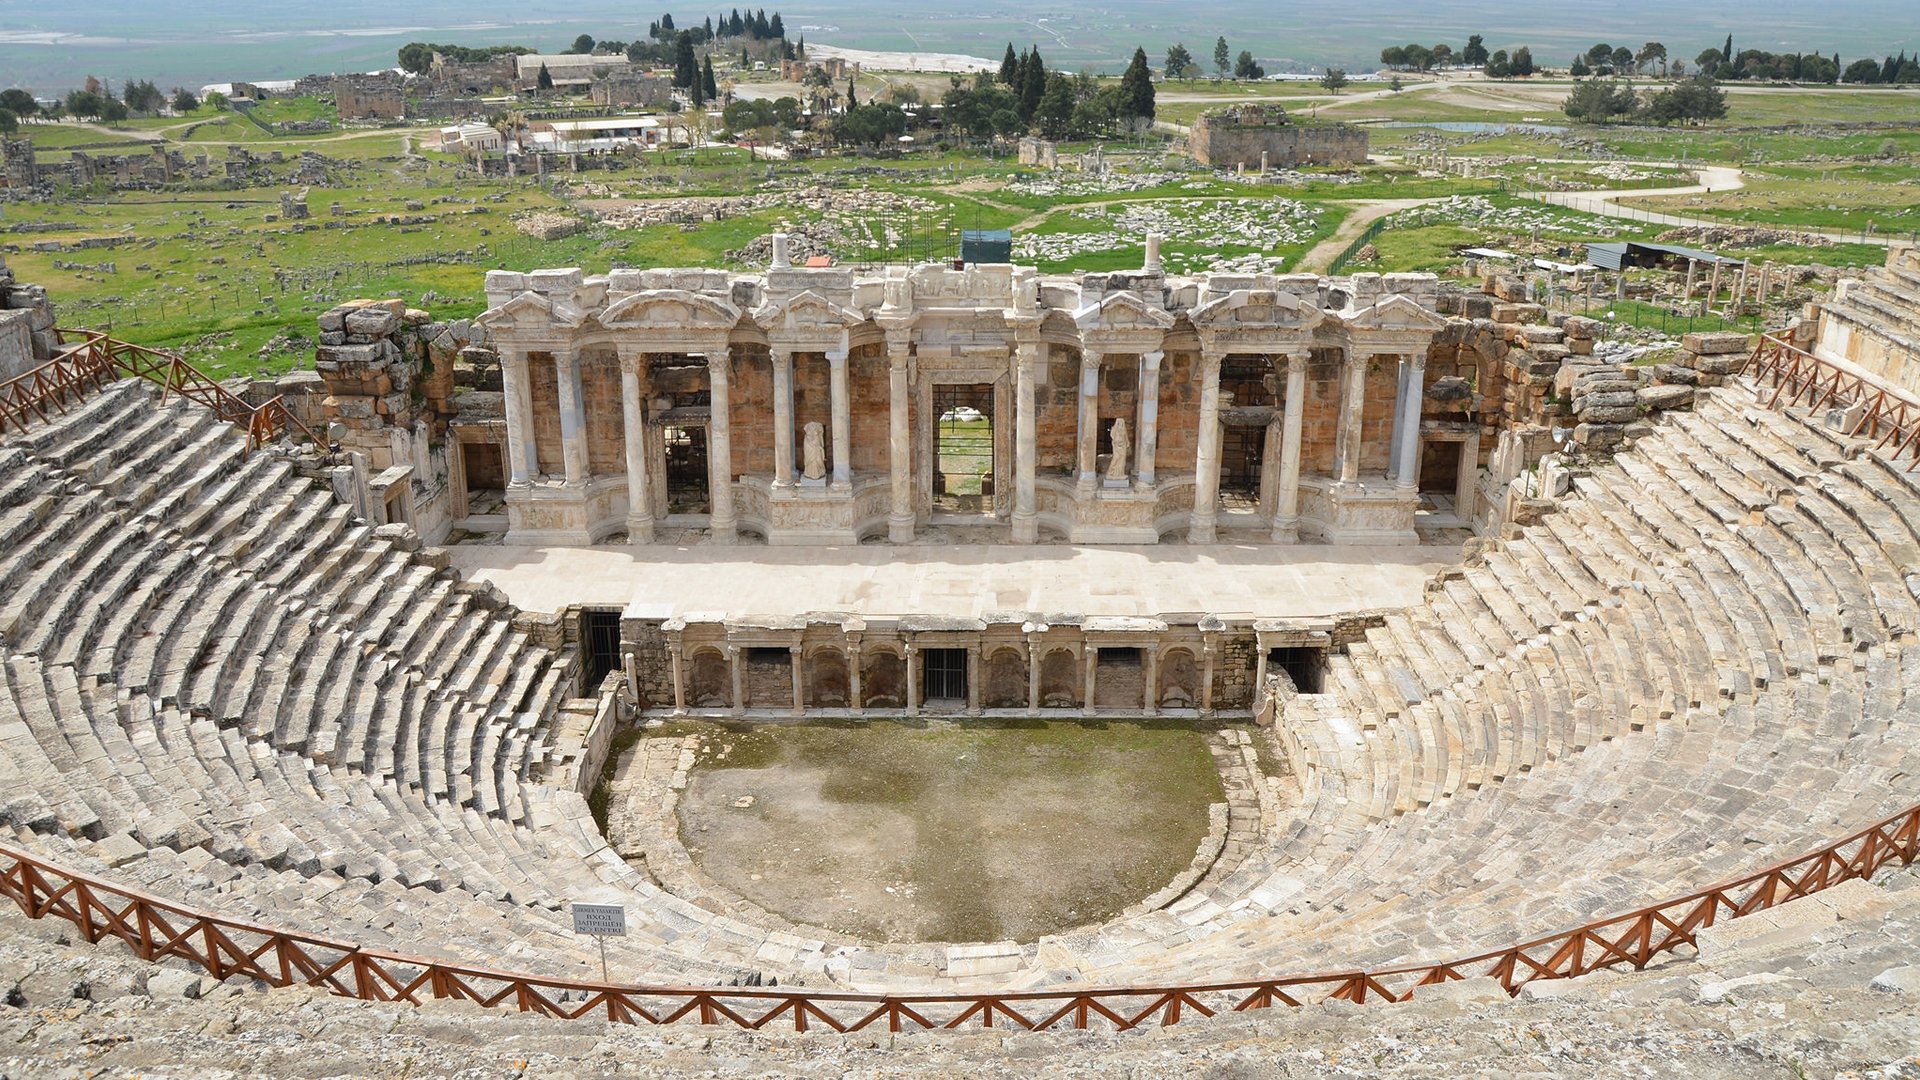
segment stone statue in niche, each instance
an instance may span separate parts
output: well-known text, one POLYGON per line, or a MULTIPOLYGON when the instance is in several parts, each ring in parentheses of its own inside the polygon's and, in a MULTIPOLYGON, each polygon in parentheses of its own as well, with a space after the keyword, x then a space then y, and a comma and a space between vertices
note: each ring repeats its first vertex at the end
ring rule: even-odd
POLYGON ((814 482, 824 480, 826 475, 825 450, 823 434, 823 425, 817 421, 804 424, 803 459, 803 478, 814 482))
POLYGON ((1131 442, 1125 418, 1114 420, 1110 430, 1111 454, 1105 474, 1105 483, 1110 486, 1124 485, 1127 481, 1131 442))

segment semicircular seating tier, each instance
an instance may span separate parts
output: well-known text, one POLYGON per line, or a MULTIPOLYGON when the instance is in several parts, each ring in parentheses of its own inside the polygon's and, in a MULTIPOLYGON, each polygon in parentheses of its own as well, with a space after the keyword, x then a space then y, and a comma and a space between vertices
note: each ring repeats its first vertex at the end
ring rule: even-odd
MULTIPOLYGON (((1324 694, 1291 696, 1268 732, 1293 776, 1265 783, 1261 816, 1226 860, 1171 906, 1030 944, 994 985, 1205 981, 1459 955, 1490 949, 1693 888, 1800 852, 1910 803, 1920 723, 1920 487, 1860 444, 1748 400, 1735 385, 1578 478, 1557 511, 1488 543, 1334 658, 1324 694)), ((244 439, 198 406, 127 381, 0 446, 0 820, 19 843, 185 904, 382 948, 552 975, 595 977, 599 953, 573 937, 563 904, 575 899, 625 904, 630 935, 609 944, 619 979, 711 985, 755 974, 868 989, 955 986, 942 945, 874 946, 752 923, 669 893, 607 847, 572 782, 581 752, 558 719, 576 681, 574 654, 540 645, 488 589, 463 583, 429 556, 392 548, 283 454, 243 455, 244 439)))

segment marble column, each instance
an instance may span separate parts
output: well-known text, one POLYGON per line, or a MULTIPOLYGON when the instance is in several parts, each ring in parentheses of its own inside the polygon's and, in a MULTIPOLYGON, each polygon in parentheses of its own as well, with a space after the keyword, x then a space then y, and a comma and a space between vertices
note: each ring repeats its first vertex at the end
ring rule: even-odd
POLYGON ((789 646, 792 689, 792 713, 797 716, 804 714, 805 706, 805 690, 802 649, 799 645, 789 646))
POLYGON ((863 695, 861 661, 861 645, 853 644, 848 647, 846 657, 849 685, 849 708, 857 714, 863 711, 863 695))
POLYGON ((1272 529, 1272 539, 1277 542, 1295 542, 1298 538, 1298 514, 1305 393, 1305 378, 1309 355, 1306 351, 1288 354, 1287 375, 1281 441, 1281 472, 1272 529))
POLYGON ((830 368, 831 426, 831 485, 837 491, 851 491, 851 433, 850 396, 848 382, 848 350, 830 350, 825 354, 830 368))
POLYGON ((503 358, 502 370, 508 444, 507 454, 510 477, 508 485, 516 487, 527 486, 538 471, 537 455, 531 419, 528 355, 525 351, 515 349, 507 352, 503 358))
POLYGON ((730 351, 724 348, 707 355, 710 380, 710 414, 708 434, 710 530, 710 543, 723 545, 736 543, 737 538, 733 494, 733 475, 730 446, 730 351))
POLYGON ((773 486, 782 489, 791 488, 795 483, 793 395, 792 387, 793 355, 791 349, 776 346, 772 351, 772 395, 774 430, 773 438, 774 462, 773 486))
POLYGON ((1136 481, 1139 488, 1151 490, 1156 484, 1157 430, 1160 371, 1165 352, 1156 350, 1142 353, 1138 386, 1138 414, 1135 459, 1136 481))
POLYGON ((1203 657, 1202 678, 1199 697, 1201 716, 1210 717, 1213 712, 1213 695, 1216 649, 1214 641, 1210 637, 1203 643, 1203 657))
POLYGON ((570 487, 584 487, 588 474, 588 463, 579 361, 578 352, 569 351, 556 354, 555 359, 558 390, 558 409, 561 428, 566 485, 570 487))
POLYGON ((914 539, 915 515, 913 502, 909 421, 909 336, 890 332, 887 337, 889 357, 889 448, 890 488, 889 541, 898 544, 909 543, 914 539))
POLYGON ((1035 411, 1035 386, 1043 345, 1024 342, 1017 347, 1015 423, 1015 504, 1012 516, 1012 541, 1021 544, 1031 544, 1037 541, 1036 475, 1037 435, 1035 411))
POLYGON ((1028 673, 1028 712, 1037 714, 1041 706, 1040 691, 1040 665, 1041 655, 1030 639, 1026 646, 1028 673))
POLYGON ((1420 440, 1420 418, 1424 396, 1423 386, 1425 357, 1419 353, 1412 357, 1408 367, 1408 384, 1403 407, 1404 415, 1400 442, 1397 448, 1398 460, 1396 483, 1401 492, 1410 492, 1417 488, 1420 440))
POLYGON ((1096 710, 1096 672, 1098 664, 1099 647, 1090 644, 1083 647, 1084 678, 1082 712, 1087 715, 1093 715, 1096 710))
POLYGON ((967 655, 967 698, 966 711, 969 716, 978 716, 981 712, 981 672, 980 668, 981 650, 978 645, 968 646, 967 655))
POLYGON ((1258 713, 1260 703, 1264 696, 1269 664, 1269 649, 1264 639, 1256 634, 1256 649, 1255 656, 1256 664, 1254 684, 1254 711, 1258 713))
POLYGON ((1103 354, 1094 350, 1084 350, 1082 354, 1078 404, 1077 456, 1077 483, 1081 489, 1090 491, 1097 483, 1096 468, 1098 433, 1098 403, 1100 368, 1103 354))
POLYGON ((909 643, 904 647, 906 687, 905 713, 909 716, 917 716, 919 707, 919 671, 917 649, 913 644, 909 643))
POLYGON ((1371 355, 1362 351, 1350 351, 1345 362, 1338 427, 1337 470, 1339 481, 1346 484, 1358 483, 1361 460, 1364 399, 1366 372, 1371 355))
POLYGON ((729 661, 732 690, 732 705, 731 712, 736 716, 742 715, 745 710, 744 676, 742 655, 739 647, 729 644, 726 648, 729 661))
MULTIPOLYGON (((631 544, 647 544, 652 542, 654 533, 649 465, 647 452, 648 442, 637 365, 622 357, 622 392, 625 460, 628 489, 628 537, 631 544)), ((645 357, 636 357, 637 363, 645 363, 645 357)))
POLYGON ((1193 506, 1190 515, 1189 543, 1215 543, 1221 454, 1221 435, 1219 413, 1219 379, 1224 353, 1203 347, 1196 456, 1196 475, 1193 506))
POLYGON ((681 647, 678 643, 670 642, 668 646, 674 699, 674 715, 683 715, 686 710, 683 659, 681 647))
POLYGON ((1157 715, 1157 689, 1160 653, 1157 643, 1142 650, 1146 657, 1142 708, 1145 715, 1152 716, 1157 715))
POLYGON ((1400 455, 1399 448, 1403 439, 1410 366, 1407 358, 1402 358, 1396 368, 1396 392, 1386 476, 1390 480, 1395 479, 1400 455))

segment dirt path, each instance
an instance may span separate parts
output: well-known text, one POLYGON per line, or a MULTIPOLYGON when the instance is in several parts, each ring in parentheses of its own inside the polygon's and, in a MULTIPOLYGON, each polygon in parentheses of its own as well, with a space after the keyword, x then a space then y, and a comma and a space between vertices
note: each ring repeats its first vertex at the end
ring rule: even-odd
MULTIPOLYGON (((1704 166, 1697 169, 1701 182, 1695 185, 1653 189, 1564 192, 1520 192, 1522 197, 1602 216, 1677 227, 1718 228, 1739 227, 1747 223, 1662 213, 1620 203, 1623 199, 1645 197, 1696 194, 1737 190, 1745 186, 1742 170, 1727 166, 1704 166)), ((1887 246, 1896 236, 1862 236, 1857 233, 1778 227, 1785 231, 1823 238, 1840 243, 1862 243, 1887 246)))
POLYGON ((1345 218, 1333 234, 1318 243, 1304 255, 1296 266, 1294 272, 1324 273, 1335 257, 1374 221, 1395 212, 1439 200, 1434 198, 1357 201, 1349 204, 1357 208, 1345 218))

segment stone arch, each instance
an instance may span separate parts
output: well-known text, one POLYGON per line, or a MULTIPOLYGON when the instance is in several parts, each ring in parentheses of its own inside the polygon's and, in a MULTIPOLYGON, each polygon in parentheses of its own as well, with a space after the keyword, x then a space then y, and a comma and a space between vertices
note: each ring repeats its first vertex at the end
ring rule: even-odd
POLYGON ((1080 692, 1083 681, 1078 660, 1073 650, 1063 647, 1047 652, 1041 663, 1040 688, 1040 703, 1042 708, 1080 708, 1080 692))
POLYGON ((904 661, 900 655, 889 650, 876 649, 866 655, 862 669, 862 684, 863 706, 870 709, 906 708, 906 673, 904 661))
POLYGON ((1184 648, 1174 648, 1166 651, 1160 659, 1156 700, 1159 708, 1195 709, 1199 707, 1200 669, 1192 652, 1184 648))
POLYGON ((732 686, 731 665, 724 653, 714 647, 695 650, 690 659, 686 692, 689 705, 696 708, 732 708, 732 686))
POLYGON ((844 708, 850 705, 850 687, 848 667, 844 654, 837 648, 829 646, 817 649, 803 658, 806 684, 806 703, 809 707, 824 708, 844 708))
POLYGON ((1028 703, 1028 675, 1025 657, 1020 649, 1009 646, 996 649, 988 658, 982 692, 982 707, 992 709, 1024 709, 1028 703))

